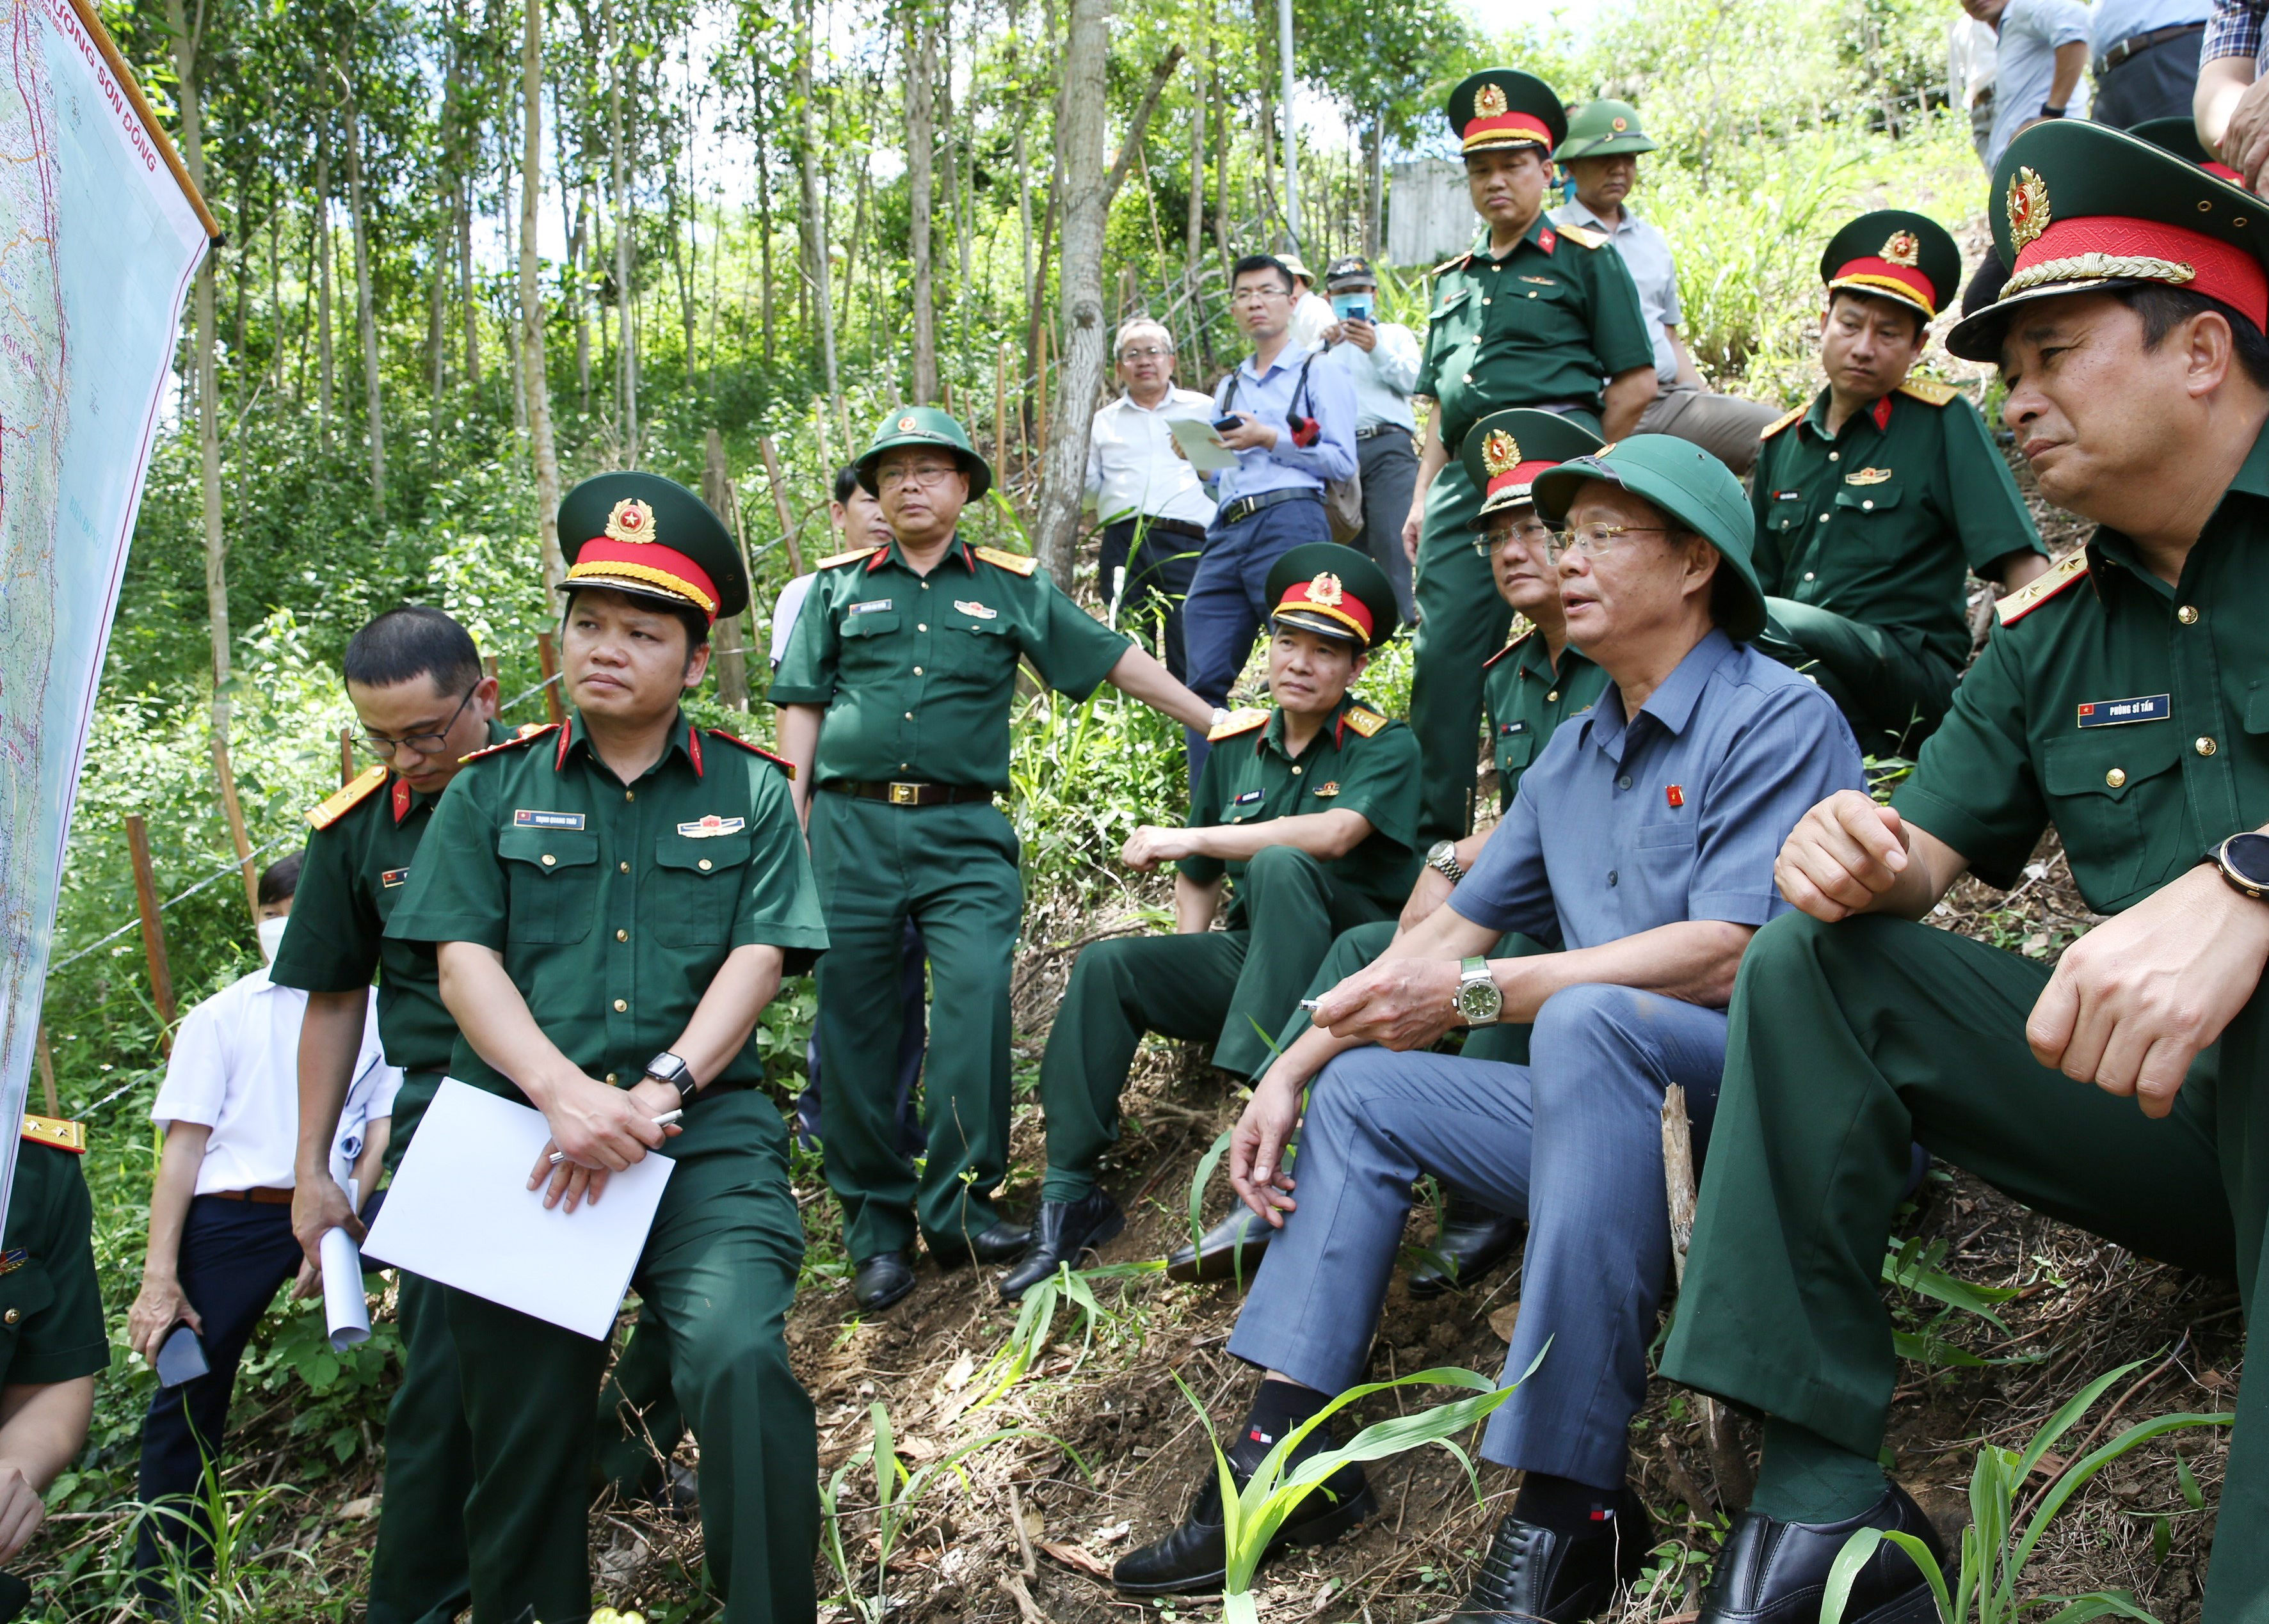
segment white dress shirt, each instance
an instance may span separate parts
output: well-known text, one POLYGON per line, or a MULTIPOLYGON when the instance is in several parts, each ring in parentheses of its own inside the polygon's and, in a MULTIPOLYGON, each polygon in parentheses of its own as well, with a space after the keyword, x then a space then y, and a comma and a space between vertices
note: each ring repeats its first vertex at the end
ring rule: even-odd
MULTIPOLYGON (((151 1117, 159 1126, 181 1121, 211 1127, 194 1193, 292 1187, 298 1137, 298 1052, 307 994, 299 989, 276 986, 263 967, 234 982, 191 1010, 182 1022, 151 1117)), ((402 1074, 384 1061, 372 1001, 368 1002, 350 1096, 361 1089, 361 1117, 343 1111, 339 1136, 360 1136, 366 1120, 388 1115, 402 1074)), ((341 1146, 334 1138, 334 1165, 341 1146)))
POLYGON ((1324 332, 1337 320, 1328 301, 1311 290, 1300 295, 1297 300, 1290 321, 1290 348, 1295 354, 1314 349, 1321 344, 1324 332))
POLYGON ((806 596, 817 578, 816 571, 792 579, 781 591, 777 598, 772 616, 768 651, 770 665, 776 669, 781 662, 791 634, 806 596))
POLYGON ((1098 409, 1092 420, 1085 484, 1085 494, 1093 500, 1098 520, 1105 523, 1138 514, 1180 520, 1203 527, 1212 522, 1216 506, 1203 489, 1197 471, 1174 451, 1167 422, 1177 417, 1210 422, 1216 416, 1209 395, 1171 386, 1156 408, 1143 408, 1126 394, 1098 409))
POLYGON ((1415 431, 1409 397, 1422 365, 1420 344, 1409 328, 1395 322, 1375 325, 1376 341, 1370 352, 1345 339, 1331 346, 1328 353, 1347 374, 1355 390, 1358 432, 1389 424, 1415 431))
POLYGON ((1665 329, 1682 325, 1682 310, 1679 300, 1674 259, 1663 233, 1635 214, 1627 202, 1621 207, 1619 222, 1610 229, 1580 200, 1573 198, 1548 213, 1555 225, 1572 225, 1607 235, 1627 267, 1637 287, 1654 351, 1658 380, 1664 385, 1674 383, 1678 374, 1677 358, 1665 329))

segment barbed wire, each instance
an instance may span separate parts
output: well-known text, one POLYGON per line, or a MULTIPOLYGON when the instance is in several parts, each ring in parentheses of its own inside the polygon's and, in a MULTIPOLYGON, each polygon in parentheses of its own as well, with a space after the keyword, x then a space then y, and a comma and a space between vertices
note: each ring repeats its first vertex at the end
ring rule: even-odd
MULTIPOLYGON (((243 860, 233 860, 158 906, 160 912, 206 890, 232 875, 240 874, 243 864, 299 838, 296 830, 279 836, 248 852, 243 860)), ((138 912, 135 918, 91 943, 49 964, 48 973, 52 974, 141 926, 138 912)))

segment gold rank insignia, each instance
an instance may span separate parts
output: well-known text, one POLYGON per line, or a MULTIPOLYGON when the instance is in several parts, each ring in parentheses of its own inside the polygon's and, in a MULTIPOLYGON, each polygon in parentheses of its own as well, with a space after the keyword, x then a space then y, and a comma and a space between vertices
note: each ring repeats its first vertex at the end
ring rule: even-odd
POLYGON ((1208 730, 1208 742, 1214 742, 1247 731, 1267 723, 1271 713, 1268 709, 1247 707, 1235 711, 1208 730))
POLYGON ((1911 269, 1918 268, 1920 247, 1918 239, 1911 232, 1903 230, 1894 233, 1882 246, 1878 256, 1888 264, 1911 269))
POLYGON ((29 1250, 23 1248, 10 1248, 4 1251, 0 1251, 0 1276, 4 1276, 17 1271, 30 1260, 29 1250))
POLYGON ((1327 798, 1335 797, 1340 792, 1341 787, 1337 780, 1331 780, 1317 786, 1312 793, 1316 798, 1327 798))
POLYGON ((1911 377, 1901 383, 1894 392, 1936 407, 1944 407, 1961 393, 1955 386, 1934 380, 1911 377))
POLYGON ((2016 591, 1997 600, 1995 607, 1997 618, 2001 626, 2010 625, 2086 575, 2089 565, 2086 547, 2076 549, 2051 565, 2049 569, 2016 591))
POLYGON ((1514 436, 1501 429, 1490 431, 1484 439, 1482 452, 1484 465, 1490 475, 1495 476, 1510 471, 1521 461, 1520 449, 1514 436))
POLYGON ((1872 485, 1884 483, 1892 477, 1892 469, 1866 466, 1846 476, 1845 483, 1855 485, 1872 485))
POLYGON ((1508 110, 1509 104, 1504 90, 1493 81, 1483 84, 1475 93, 1474 106, 1476 117, 1491 118, 1504 115, 1508 110))
POLYGON ((833 567, 866 559, 884 550, 881 547, 869 547, 844 552, 820 558, 814 568, 820 569, 833 567))
POLYGON ((306 822, 316 830, 327 829, 351 808, 377 790, 387 779, 387 769, 382 765, 373 765, 304 815, 306 822))
POLYGON ((610 538, 622 543, 644 543, 654 542, 653 510, 645 501, 632 498, 617 501, 614 506, 605 528, 605 535, 610 538))
POLYGON ((1798 406, 1761 431, 1760 439, 1768 439, 1801 421, 1809 410, 1809 404, 1798 406))
POLYGON ((1374 735, 1387 724, 1387 718, 1358 705, 1351 707, 1343 713, 1346 725, 1365 738, 1374 735))
POLYGON ((1326 572, 1316 575, 1309 584, 1306 595, 1309 602, 1321 607, 1331 608, 1339 606, 1344 601, 1343 584, 1335 573, 1326 572))
POLYGON ((27 1141, 41 1144, 78 1155, 84 1155, 86 1148, 85 1128, 79 1122, 26 1113, 22 1118, 21 1138, 27 1141))
POLYGON ((2051 223, 2051 214, 2046 182, 2029 166, 2019 167, 2007 196, 2006 209, 2013 249, 2021 252, 2041 234, 2051 223))
POLYGON ((972 550, 975 557, 1019 576, 1031 577, 1037 568, 1037 559, 1032 556, 1008 552, 988 547, 979 546, 972 550))

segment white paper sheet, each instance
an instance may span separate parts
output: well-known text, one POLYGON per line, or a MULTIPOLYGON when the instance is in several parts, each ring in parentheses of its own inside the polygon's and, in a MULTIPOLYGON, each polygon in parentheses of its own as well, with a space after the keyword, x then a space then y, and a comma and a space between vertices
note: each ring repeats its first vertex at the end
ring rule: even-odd
POLYGON ((609 1335, 674 1165, 669 1157, 651 1154, 609 1179, 598 1205, 544 1210, 542 1187, 529 1192, 525 1181, 550 1135, 542 1113, 452 1079, 445 1079, 422 1120, 362 1249, 365 1258, 405 1269, 596 1340, 609 1335))
MULTIPOLYGON (((328 1335, 334 1352, 340 1352, 369 1340, 370 1328, 360 1256, 352 1239, 343 1227, 335 1227, 323 1233, 319 1246, 328 1335)), ((351 1209, 359 1209, 358 1190, 354 1180, 345 1183, 351 1209)))
POLYGON ((1238 466, 1238 454, 1227 447, 1209 420, 1188 418, 1168 419, 1168 431, 1192 466, 1202 474, 1219 471, 1238 466))

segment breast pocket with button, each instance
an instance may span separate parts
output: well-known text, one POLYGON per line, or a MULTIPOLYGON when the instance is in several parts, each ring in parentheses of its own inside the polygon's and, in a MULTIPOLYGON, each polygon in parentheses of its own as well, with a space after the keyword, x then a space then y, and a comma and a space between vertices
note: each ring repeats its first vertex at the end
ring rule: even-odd
POLYGON ((34 1317, 53 1304, 55 1294, 53 1281, 41 1260, 33 1258, 0 1279, 0 1368, 11 1362, 19 1338, 34 1317))
POLYGON ((649 915, 656 942, 668 947, 717 947, 729 942, 735 904, 742 891, 752 851, 751 836, 743 833, 697 838, 670 833, 657 838, 654 885, 655 907, 649 915))
POLYGON ((497 848, 507 878, 507 941, 536 944, 565 944, 583 941, 592 927, 598 882, 599 843, 597 835, 586 831, 512 829, 501 832, 497 848))
POLYGON ((2049 740, 2044 754, 2043 779, 2051 818, 2065 845, 2074 874, 2094 872, 2111 875, 2115 895, 2086 898, 2093 908, 2107 912, 2128 899, 2147 879, 2154 886, 2161 876, 2142 872, 2148 845, 2146 831, 2167 818, 2184 819, 2180 776, 2175 770, 2185 742, 2170 721, 2088 729, 2049 740))

